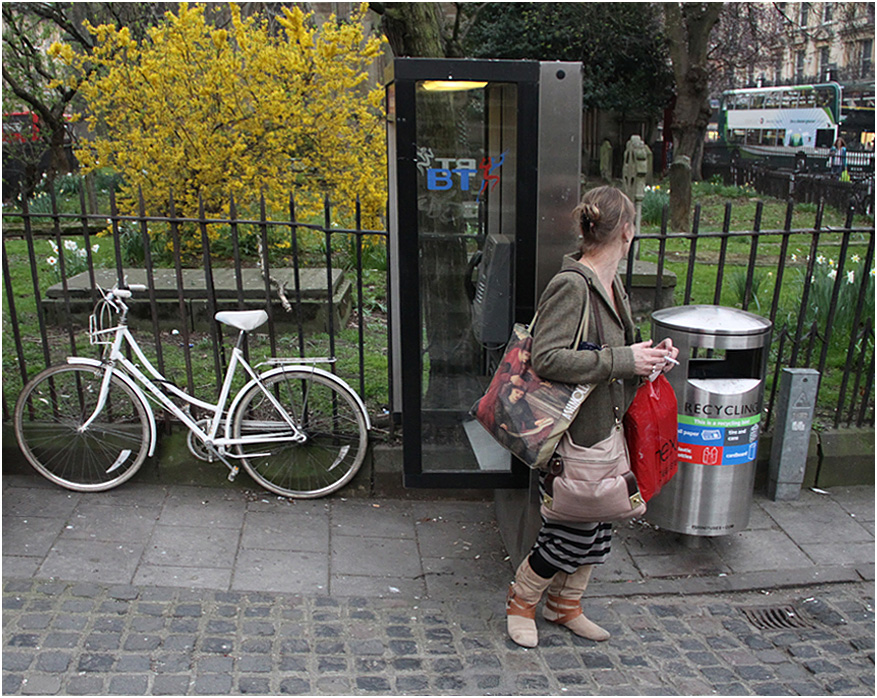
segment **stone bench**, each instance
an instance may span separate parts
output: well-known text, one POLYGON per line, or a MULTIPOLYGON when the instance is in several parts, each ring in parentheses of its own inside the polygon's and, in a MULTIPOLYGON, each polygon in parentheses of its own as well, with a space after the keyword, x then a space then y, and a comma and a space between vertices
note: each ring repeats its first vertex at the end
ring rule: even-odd
MULTIPOLYGON (((301 297, 301 322, 307 331, 329 331, 329 309, 327 287, 327 272, 325 268, 299 269, 301 297)), ((183 269, 182 274, 182 295, 190 331, 209 331, 213 318, 208 314, 207 287, 204 271, 200 269, 183 269)), ((172 269, 154 269, 152 273, 159 324, 164 329, 180 329, 180 311, 176 272, 172 269)), ((271 270, 272 279, 285 284, 285 294, 292 307, 290 313, 284 309, 276 288, 272 285, 271 291, 272 307, 275 325, 286 331, 298 332, 298 318, 293 268, 276 268, 271 270)), ((90 279, 87 271, 67 279, 70 314, 74 322, 86 325, 93 306, 90 279)), ((332 269, 333 324, 336 331, 345 327, 352 309, 352 284, 340 269, 332 269)), ((213 283, 216 300, 216 311, 239 309, 238 284, 234 268, 213 269, 213 283)), ((241 269, 241 293, 244 309, 265 308, 265 283, 260 269, 241 269)), ((41 303, 49 323, 63 325, 69 321, 62 283, 58 283, 48 289, 41 303)), ((136 329, 151 328, 152 316, 148 291, 136 293, 127 303, 129 307, 129 324, 136 329)), ((116 283, 117 275, 115 269, 94 269, 97 286, 108 289, 116 283)), ((132 268, 123 270, 129 284, 147 284, 147 273, 145 269, 132 268)))

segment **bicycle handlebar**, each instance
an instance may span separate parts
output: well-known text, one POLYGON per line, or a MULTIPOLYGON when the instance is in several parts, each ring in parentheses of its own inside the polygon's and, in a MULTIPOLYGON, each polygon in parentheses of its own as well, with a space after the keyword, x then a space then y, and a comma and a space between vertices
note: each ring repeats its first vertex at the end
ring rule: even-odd
POLYGON ((146 285, 140 284, 128 284, 126 288, 119 288, 117 285, 110 289, 104 294, 107 299, 115 298, 120 299, 126 299, 131 298, 134 292, 142 292, 147 290, 146 285))

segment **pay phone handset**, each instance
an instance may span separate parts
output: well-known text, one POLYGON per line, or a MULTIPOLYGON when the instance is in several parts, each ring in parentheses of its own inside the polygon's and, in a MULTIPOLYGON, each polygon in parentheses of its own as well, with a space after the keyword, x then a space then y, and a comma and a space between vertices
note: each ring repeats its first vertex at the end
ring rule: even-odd
POLYGON ((486 238, 483 250, 476 253, 470 261, 466 281, 471 302, 472 328, 478 341, 484 345, 491 345, 495 348, 504 346, 508 340, 512 329, 512 307, 514 292, 512 281, 513 240, 509 235, 491 234, 486 238), (477 279, 473 284, 472 279, 477 268, 477 279))

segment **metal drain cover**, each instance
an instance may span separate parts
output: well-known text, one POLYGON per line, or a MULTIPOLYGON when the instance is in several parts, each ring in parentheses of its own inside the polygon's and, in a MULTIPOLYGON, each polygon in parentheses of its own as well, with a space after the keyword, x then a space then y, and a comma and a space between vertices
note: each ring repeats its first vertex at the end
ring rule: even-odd
POLYGON ((810 628, 814 627, 812 622, 803 617, 793 605, 771 606, 742 608, 740 610, 755 627, 764 630, 776 630, 810 628))

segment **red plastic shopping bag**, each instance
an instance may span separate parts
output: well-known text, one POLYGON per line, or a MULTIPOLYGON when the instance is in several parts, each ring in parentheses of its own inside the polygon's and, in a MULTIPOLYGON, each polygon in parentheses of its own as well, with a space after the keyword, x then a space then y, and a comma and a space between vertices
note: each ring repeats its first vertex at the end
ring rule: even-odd
POLYGON ((676 474, 678 467, 678 439, 677 400, 674 390, 664 375, 660 374, 654 381, 646 383, 640 387, 624 418, 625 433, 633 472, 643 498, 648 502, 676 474))

